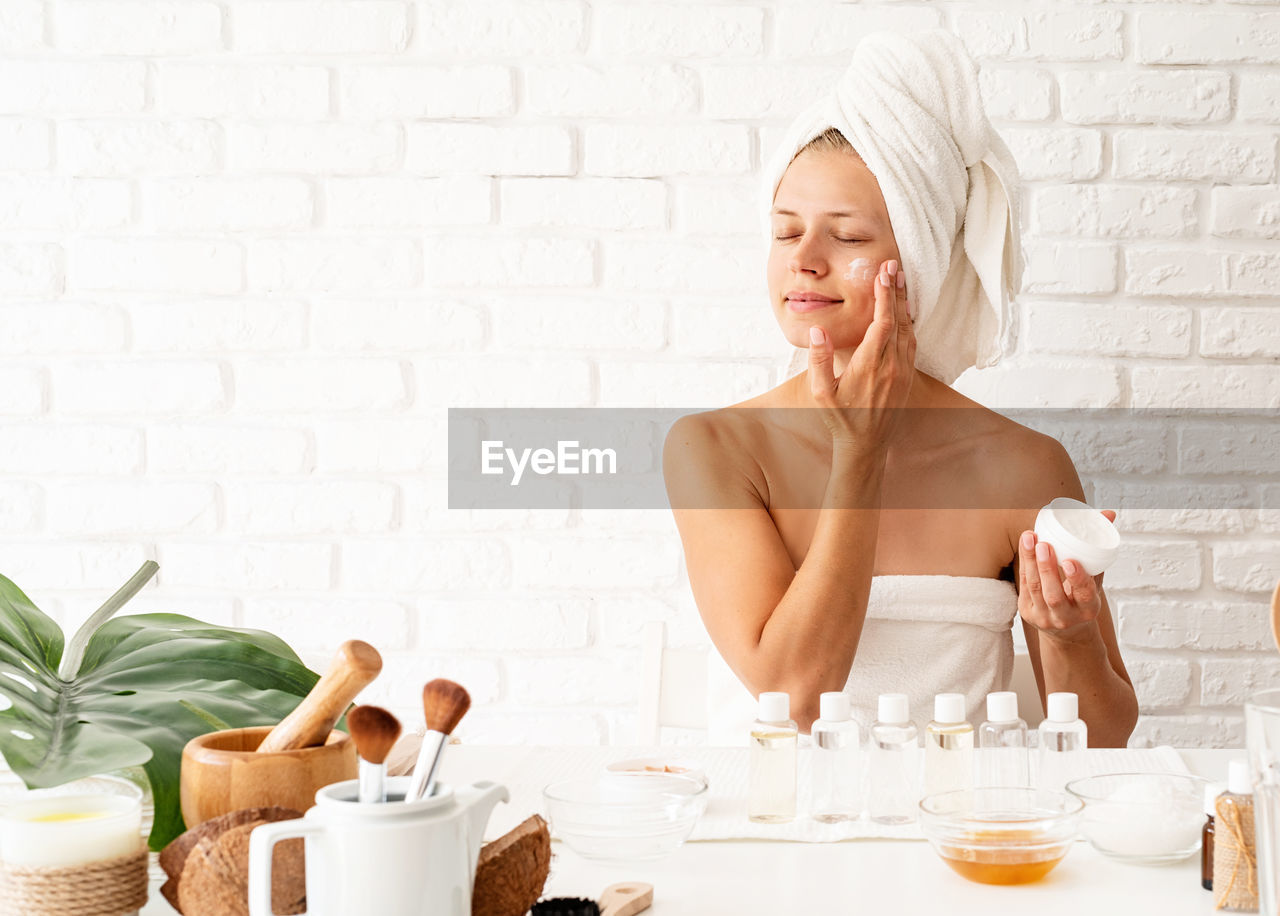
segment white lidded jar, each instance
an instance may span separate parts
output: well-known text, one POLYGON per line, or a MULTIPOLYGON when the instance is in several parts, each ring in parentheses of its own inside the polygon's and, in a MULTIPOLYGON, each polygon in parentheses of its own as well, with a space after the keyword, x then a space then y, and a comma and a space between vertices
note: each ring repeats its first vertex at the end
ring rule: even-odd
POLYGON ((966 720, 965 695, 957 693, 945 693, 934 696, 934 718, 926 728, 924 738, 924 796, 972 787, 973 776, 974 727, 966 720))
POLYGON ((851 705, 848 696, 841 692, 825 692, 820 695, 820 717, 811 727, 812 749, 812 818, 828 824, 859 819, 863 805, 860 792, 862 781, 858 725, 851 717, 851 705))
POLYGON ((759 696, 758 720, 751 725, 750 740, 748 817, 752 822, 779 823, 794 820, 796 813, 798 734, 798 725, 790 718, 788 693, 783 692, 762 692, 759 696))
POLYGON ((987 718, 978 729, 978 755, 975 781, 978 788, 999 787, 1030 787, 1029 754, 1027 744, 1027 723, 1018 716, 1017 695, 1009 690, 987 694, 987 718))
POLYGON ((1100 512, 1082 501, 1060 496, 1039 510, 1034 527, 1037 539, 1052 545, 1059 564, 1069 559, 1077 561, 1087 575, 1094 576, 1105 570, 1118 556, 1120 540, 1117 528, 1100 512))
POLYGON ((906 694, 881 694, 878 699, 877 720, 871 728, 869 742, 869 783, 868 810, 872 821, 884 824, 903 824, 916 820, 919 797, 919 751, 916 727, 909 717, 909 701, 906 694))
POLYGON ((1087 746, 1087 726, 1078 716, 1078 696, 1070 692, 1053 692, 1047 696, 1047 717, 1038 727, 1038 784, 1041 789, 1057 792, 1063 792, 1067 782, 1085 775, 1083 768, 1085 750, 1087 746))

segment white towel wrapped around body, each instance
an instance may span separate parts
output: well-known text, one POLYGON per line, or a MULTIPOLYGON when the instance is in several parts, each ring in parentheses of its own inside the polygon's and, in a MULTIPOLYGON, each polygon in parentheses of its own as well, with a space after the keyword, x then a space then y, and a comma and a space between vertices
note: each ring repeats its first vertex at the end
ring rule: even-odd
POLYGON ((1009 689, 1014 663, 1012 628, 1018 614, 1016 589, 1011 581, 980 577, 937 575, 873 576, 868 608, 855 659, 844 690, 851 700, 854 716, 865 729, 875 720, 878 696, 883 693, 904 693, 908 695, 911 716, 921 733, 932 717, 936 693, 964 693, 967 718, 975 727, 985 719, 986 694, 1009 689))
POLYGON ((879 182, 898 247, 916 318, 917 368, 949 384, 968 367, 993 365, 1011 344, 1013 328, 1010 300, 1021 286, 1022 262, 1017 203, 1018 181, 1015 160, 988 120, 981 103, 976 66, 956 37, 941 29, 910 33, 876 32, 865 36, 855 49, 852 62, 833 90, 806 110, 789 127, 764 173, 765 225, 779 181, 795 154, 817 135, 834 126, 850 143, 879 182))
MULTIPOLYGON (((921 731, 932 717, 936 693, 953 692, 965 694, 967 719, 976 726, 985 719, 985 698, 989 692, 1009 689, 1014 660, 1012 626, 1018 615, 1017 593, 1012 582, 982 577, 939 575, 881 575, 872 577, 865 620, 856 655, 843 690, 850 697, 853 716, 865 730, 875 721, 879 693, 906 693, 909 699, 910 715, 921 731)), ((709 680, 711 744, 735 745, 744 743, 755 714, 754 699, 714 652, 709 680)))

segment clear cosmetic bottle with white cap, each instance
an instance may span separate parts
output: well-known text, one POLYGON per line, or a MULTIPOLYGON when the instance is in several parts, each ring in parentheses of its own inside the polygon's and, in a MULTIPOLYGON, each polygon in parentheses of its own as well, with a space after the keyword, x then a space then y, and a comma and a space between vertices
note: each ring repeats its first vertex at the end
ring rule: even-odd
POLYGON ((878 699, 878 718, 871 728, 869 746, 869 791, 868 806, 871 821, 884 824, 901 824, 915 821, 920 797, 918 732, 909 715, 909 700, 906 694, 881 694, 878 699))
POLYGON ((1063 792, 1067 782, 1083 776, 1083 758, 1087 743, 1087 726, 1078 716, 1078 696, 1070 692, 1053 692, 1047 696, 1047 717, 1038 727, 1038 784, 1041 789, 1057 792, 1063 792))
POLYGON ((851 717, 850 697, 841 692, 825 692, 820 695, 820 717, 811 727, 812 747, 812 816, 814 820, 830 823, 858 820, 863 806, 860 796, 861 774, 858 725, 851 717))
POLYGON ((759 696, 759 718, 751 725, 750 739, 748 819, 755 822, 778 823, 794 820, 796 812, 797 780, 798 726, 789 716, 789 695, 784 692, 762 692, 759 696))
POLYGON ((978 756, 976 778, 976 787, 1030 787, 1029 754, 1027 744, 1027 723, 1018 716, 1016 692, 1003 691, 987 694, 987 719, 978 729, 978 756))
POLYGON ((965 695, 957 693, 945 693, 934 696, 934 719, 926 727, 924 739, 924 795, 928 795, 972 787, 974 728, 965 718, 965 695))

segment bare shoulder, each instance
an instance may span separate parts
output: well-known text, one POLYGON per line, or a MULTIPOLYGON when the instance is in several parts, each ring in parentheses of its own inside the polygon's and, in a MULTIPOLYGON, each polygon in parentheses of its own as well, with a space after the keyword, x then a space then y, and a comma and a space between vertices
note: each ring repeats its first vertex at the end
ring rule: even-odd
POLYGON ((982 471, 978 476, 998 489, 999 505, 1038 507, 1056 496, 1069 495, 1078 497, 1081 489, 1079 479, 1069 454, 1058 440, 1007 417, 949 389, 944 402, 946 406, 963 408, 964 441, 971 447, 970 457, 982 471))
POLYGON ((759 504, 760 499, 743 425, 729 408, 682 416, 669 429, 663 447, 663 474, 669 501, 672 509, 748 507, 759 504))
POLYGON ((1006 438, 1010 445, 1001 464, 1013 504, 1036 508, 1059 496, 1083 497, 1082 487, 1072 459, 1064 446, 1055 438, 1006 418, 1002 418, 1009 428, 1006 438))
POLYGON ((700 506, 708 496, 712 505, 742 505, 744 495, 749 495, 756 505, 763 501, 764 479, 757 457, 762 452, 762 442, 768 434, 761 410, 742 408, 763 408, 776 404, 775 389, 749 400, 723 408, 681 416, 668 430, 663 449, 663 471, 673 508, 700 506))

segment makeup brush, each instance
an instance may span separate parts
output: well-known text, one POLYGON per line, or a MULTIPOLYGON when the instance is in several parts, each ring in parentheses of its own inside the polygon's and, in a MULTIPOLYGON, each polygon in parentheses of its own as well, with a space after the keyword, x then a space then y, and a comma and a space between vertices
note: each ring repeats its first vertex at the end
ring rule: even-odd
POLYGON ((385 780, 385 760, 401 731, 401 725, 394 715, 379 706, 362 705, 354 708, 347 715, 347 724, 360 756, 358 801, 363 804, 370 803, 382 803, 386 801, 385 780))
POLYGON ((604 888, 598 901, 582 898, 552 898, 539 901, 530 909, 531 916, 633 916, 651 907, 653 899, 653 885, 641 882, 624 882, 604 888))
POLYGON ((322 745, 326 743, 334 726, 359 692, 376 678, 382 667, 381 656, 374 647, 363 641, 349 640, 340 646, 326 672, 292 712, 272 729, 257 748, 258 752, 275 752, 322 745))
POLYGON ((427 683, 423 690, 423 702, 427 731, 424 736, 414 769, 413 778, 406 800, 413 801, 429 796, 434 786, 436 775, 446 740, 469 709, 471 697, 462 686, 450 680, 437 678, 427 683))

